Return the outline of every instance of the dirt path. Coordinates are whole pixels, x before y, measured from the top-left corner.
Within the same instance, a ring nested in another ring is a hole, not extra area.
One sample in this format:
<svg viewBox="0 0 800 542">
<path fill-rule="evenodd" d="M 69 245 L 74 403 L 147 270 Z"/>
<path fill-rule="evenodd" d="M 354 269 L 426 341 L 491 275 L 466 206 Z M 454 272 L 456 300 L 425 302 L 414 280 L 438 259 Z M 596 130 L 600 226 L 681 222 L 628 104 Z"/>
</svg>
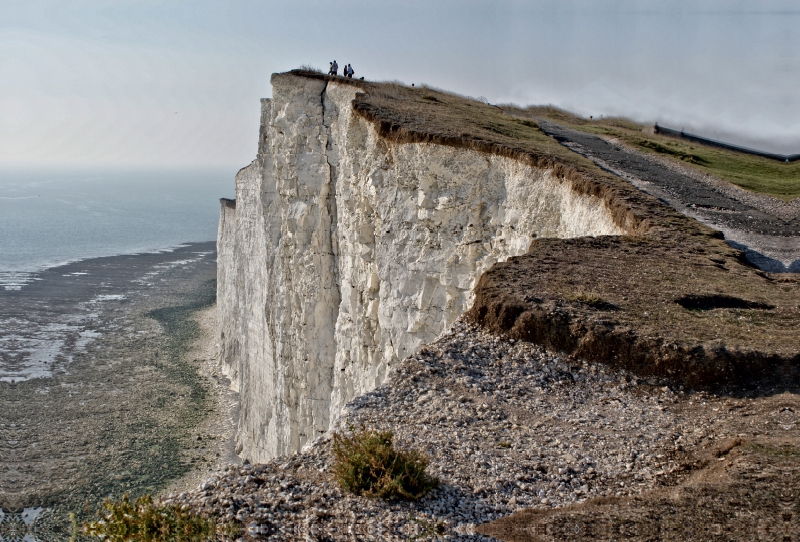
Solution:
<svg viewBox="0 0 800 542">
<path fill-rule="evenodd" d="M 745 252 L 749 260 L 763 270 L 774 272 L 800 272 L 800 212 L 797 207 L 766 196 L 753 195 L 717 179 L 706 179 L 685 169 L 626 147 L 619 143 L 567 128 L 543 119 L 536 119 L 541 129 L 575 152 L 592 160 L 599 166 L 628 180 L 642 190 L 664 201 L 679 211 L 723 232 L 731 245 Z"/>
</svg>

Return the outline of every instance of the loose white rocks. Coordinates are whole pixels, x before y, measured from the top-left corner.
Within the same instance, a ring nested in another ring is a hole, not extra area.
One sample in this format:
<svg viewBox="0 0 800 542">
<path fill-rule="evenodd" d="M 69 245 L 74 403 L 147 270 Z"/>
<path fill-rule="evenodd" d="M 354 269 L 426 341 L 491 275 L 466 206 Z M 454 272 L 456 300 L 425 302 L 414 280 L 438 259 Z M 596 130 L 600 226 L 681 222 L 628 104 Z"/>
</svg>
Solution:
<svg viewBox="0 0 800 542">
<path fill-rule="evenodd" d="M 351 427 L 393 430 L 397 446 L 425 450 L 432 460 L 428 471 L 439 478 L 442 484 L 418 502 L 388 502 L 349 495 L 340 489 L 331 476 L 330 431 L 294 454 L 277 458 L 265 464 L 237 467 L 217 474 L 195 492 L 172 499 L 243 523 L 252 537 L 259 540 L 408 540 L 412 535 L 423 539 L 482 540 L 473 527 L 523 508 L 559 506 L 597 496 L 635 494 L 664 482 L 683 468 L 681 444 L 692 445 L 713 428 L 697 429 L 672 412 L 679 398 L 667 387 L 640 386 L 635 379 L 597 367 L 567 362 L 527 343 L 500 340 L 459 321 L 440 339 L 394 367 L 386 384 L 351 401 L 333 430 L 344 431 Z"/>
</svg>

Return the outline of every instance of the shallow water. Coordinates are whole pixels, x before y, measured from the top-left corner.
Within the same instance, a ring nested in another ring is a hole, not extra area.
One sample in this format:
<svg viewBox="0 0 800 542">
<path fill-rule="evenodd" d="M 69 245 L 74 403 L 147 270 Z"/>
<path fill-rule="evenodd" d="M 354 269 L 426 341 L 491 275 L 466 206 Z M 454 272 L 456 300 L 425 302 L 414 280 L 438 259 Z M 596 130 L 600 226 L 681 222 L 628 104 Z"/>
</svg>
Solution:
<svg viewBox="0 0 800 542">
<path fill-rule="evenodd" d="M 81 259 L 161 250 L 175 247 L 184 243 L 216 240 L 220 197 L 232 196 L 234 171 L 229 168 L 198 170 L 130 170 L 114 169 L 52 170 L 0 170 L 0 285 L 7 289 L 17 289 L 37 279 L 34 272 Z"/>
<path fill-rule="evenodd" d="M 201 463 L 188 447 L 196 429 L 209 412 L 207 385 L 184 354 L 188 345 L 199 337 L 191 318 L 192 313 L 214 302 L 216 259 L 214 242 L 189 244 L 176 250 L 84 260 L 38 273 L 38 280 L 19 290 L 0 290 L 0 509 L 6 510 L 0 521 L 0 540 L 60 540 L 53 532 L 68 528 L 67 512 L 83 513 L 86 503 L 93 510 L 106 495 L 156 493 Z M 39 507 L 45 511 L 30 516 Z"/>
<path fill-rule="evenodd" d="M 231 196 L 234 170 L 212 170 L 140 170 L 0 171 L 0 542 L 69 540 L 67 512 L 85 513 L 87 503 L 92 509 L 107 495 L 154 493 L 201 463 L 184 442 L 208 412 L 205 385 L 181 353 L 195 332 L 188 319 L 192 311 L 214 300 L 215 246 L 220 197 Z"/>
</svg>

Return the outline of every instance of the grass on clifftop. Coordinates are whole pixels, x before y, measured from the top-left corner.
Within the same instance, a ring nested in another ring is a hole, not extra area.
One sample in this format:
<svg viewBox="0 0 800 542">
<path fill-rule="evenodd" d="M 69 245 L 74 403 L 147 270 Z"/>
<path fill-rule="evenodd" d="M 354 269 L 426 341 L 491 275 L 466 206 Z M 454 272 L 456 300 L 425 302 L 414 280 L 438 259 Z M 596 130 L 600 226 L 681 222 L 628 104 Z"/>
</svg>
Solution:
<svg viewBox="0 0 800 542">
<path fill-rule="evenodd" d="M 649 128 L 625 119 L 615 118 L 606 118 L 590 121 L 553 107 L 531 107 L 524 110 L 524 114 L 544 118 L 571 128 L 594 134 L 616 137 L 626 144 L 646 153 L 650 153 L 678 161 L 701 172 L 723 179 L 750 191 L 766 194 L 788 202 L 800 196 L 800 161 L 785 163 L 770 159 L 688 141 L 669 136 L 649 133 Z"/>
<path fill-rule="evenodd" d="M 712 230 L 684 216 L 634 187 L 627 181 L 600 168 L 590 160 L 568 149 L 543 132 L 533 119 L 525 118 L 523 110 L 508 110 L 482 101 L 426 86 L 411 87 L 395 82 L 378 83 L 324 75 L 308 70 L 294 70 L 274 77 L 295 76 L 353 86 L 362 90 L 353 101 L 354 112 L 371 123 L 384 140 L 396 143 L 430 143 L 471 150 L 516 159 L 533 167 L 550 170 L 554 178 L 566 181 L 577 194 L 595 197 L 604 201 L 615 221 L 634 236 L 648 231 L 668 231 L 689 237 L 713 235 Z"/>
<path fill-rule="evenodd" d="M 311 66 L 287 73 L 291 75 L 327 80 L 364 89 L 354 102 L 356 112 L 374 122 L 382 136 L 397 143 L 429 142 L 463 148 L 471 148 L 500 155 L 529 159 L 541 166 L 561 164 L 588 174 L 593 180 L 604 180 L 613 186 L 619 183 L 618 178 L 604 171 L 589 160 L 569 150 L 544 133 L 534 121 L 514 116 L 499 107 L 469 97 L 423 85 L 412 88 L 399 82 L 371 82 L 324 75 Z"/>
</svg>

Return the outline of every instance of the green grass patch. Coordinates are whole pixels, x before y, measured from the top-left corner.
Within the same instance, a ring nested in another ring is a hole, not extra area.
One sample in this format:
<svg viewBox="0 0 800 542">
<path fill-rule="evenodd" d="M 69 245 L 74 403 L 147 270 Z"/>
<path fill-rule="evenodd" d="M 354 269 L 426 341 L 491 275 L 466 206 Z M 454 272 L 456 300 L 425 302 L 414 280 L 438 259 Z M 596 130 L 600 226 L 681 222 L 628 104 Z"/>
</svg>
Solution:
<svg viewBox="0 0 800 542">
<path fill-rule="evenodd" d="M 773 196 L 788 202 L 800 196 L 800 161 L 786 163 L 744 153 L 688 141 L 665 135 L 648 133 L 648 127 L 621 118 L 606 118 L 590 121 L 553 107 L 535 107 L 524 110 L 527 114 L 548 119 L 571 128 L 594 134 L 612 136 L 641 151 L 679 160 L 683 163 L 699 171 L 728 181 L 744 189 Z"/>
<path fill-rule="evenodd" d="M 372 431 L 362 430 L 349 435 L 333 434 L 334 475 L 342 488 L 357 495 L 363 495 L 371 498 L 416 500 L 438 485 L 438 480 L 424 472 L 430 462 L 423 453 L 413 450 L 396 450 L 393 444 L 393 433 L 388 431 Z"/>
<path fill-rule="evenodd" d="M 708 161 L 702 157 L 692 153 L 686 152 L 680 148 L 674 148 L 680 146 L 674 141 L 665 142 L 665 144 L 648 140 L 641 140 L 639 146 L 643 149 L 649 149 L 655 151 L 656 153 L 668 155 L 689 163 L 701 165 L 708 165 Z"/>
</svg>

